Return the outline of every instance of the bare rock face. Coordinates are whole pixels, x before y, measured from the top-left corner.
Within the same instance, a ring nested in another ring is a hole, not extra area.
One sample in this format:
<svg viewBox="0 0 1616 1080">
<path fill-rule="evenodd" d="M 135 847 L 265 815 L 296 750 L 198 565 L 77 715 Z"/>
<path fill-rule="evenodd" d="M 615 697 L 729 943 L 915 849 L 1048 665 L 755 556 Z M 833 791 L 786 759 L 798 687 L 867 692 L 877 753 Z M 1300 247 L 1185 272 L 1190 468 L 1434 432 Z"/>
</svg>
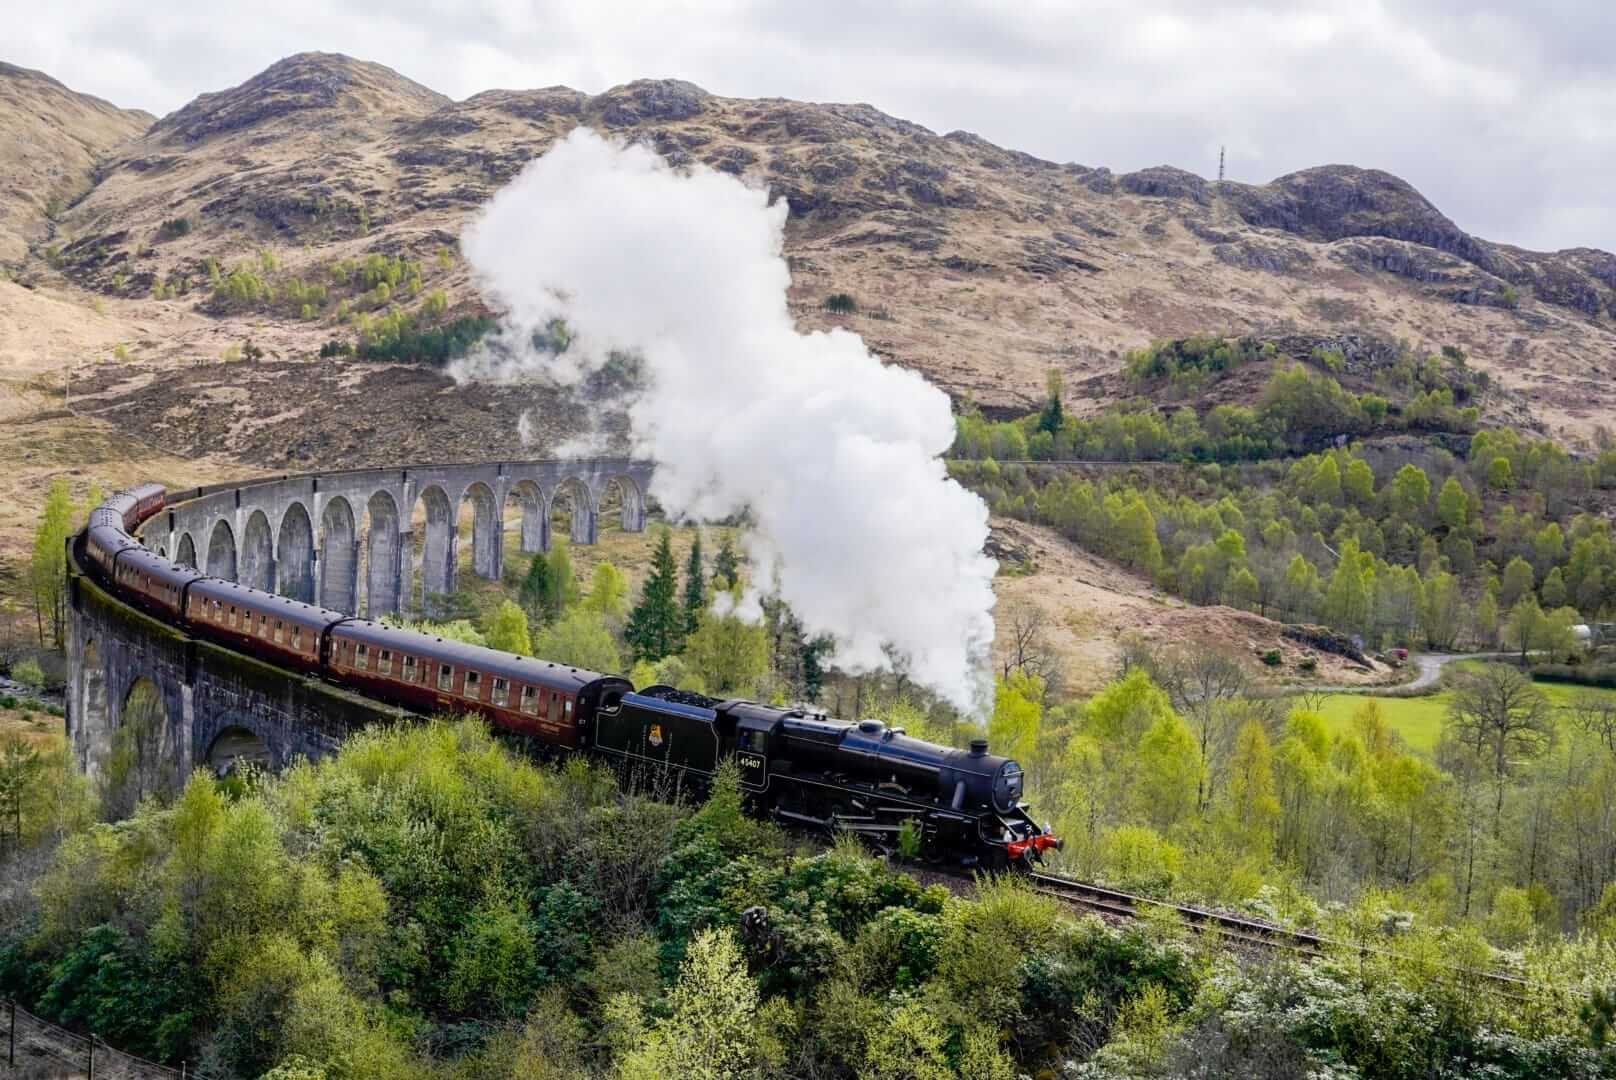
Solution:
<svg viewBox="0 0 1616 1080">
<path fill-rule="evenodd" d="M 1455 255 L 1488 270 L 1492 268 L 1492 255 L 1485 244 L 1459 229 L 1404 180 L 1379 170 L 1334 165 L 1309 169 L 1283 176 L 1264 186 L 1227 185 L 1229 195 L 1241 217 L 1251 225 L 1282 230 L 1313 240 L 1330 241 L 1351 237 L 1378 236 L 1407 241 Z"/>
<path fill-rule="evenodd" d="M 1163 165 L 1122 175 L 1117 181 L 1123 190 L 1140 195 L 1156 197 L 1188 199 L 1196 203 L 1204 205 L 1210 202 L 1207 182 L 1202 178 L 1185 170 Z"/>
<path fill-rule="evenodd" d="M 1311 257 L 1298 248 L 1249 240 L 1238 240 L 1234 242 L 1218 242 L 1212 249 L 1212 254 L 1221 262 L 1234 267 L 1282 275 L 1313 263 Z"/>
<path fill-rule="evenodd" d="M 701 114 L 704 100 L 709 97 L 706 91 L 692 83 L 679 80 L 640 80 L 607 91 L 590 102 L 591 108 L 597 110 L 601 118 L 609 127 L 618 128 L 633 126 L 645 121 L 675 121 L 686 120 Z"/>
<path fill-rule="evenodd" d="M 411 81 L 381 65 L 336 54 L 302 53 L 281 60 L 247 82 L 225 91 L 205 94 L 158 122 L 153 132 L 167 139 L 193 143 L 221 133 L 258 126 L 276 118 L 307 111 L 342 109 L 363 112 L 378 110 L 422 115 L 451 104 L 448 98 Z"/>
</svg>

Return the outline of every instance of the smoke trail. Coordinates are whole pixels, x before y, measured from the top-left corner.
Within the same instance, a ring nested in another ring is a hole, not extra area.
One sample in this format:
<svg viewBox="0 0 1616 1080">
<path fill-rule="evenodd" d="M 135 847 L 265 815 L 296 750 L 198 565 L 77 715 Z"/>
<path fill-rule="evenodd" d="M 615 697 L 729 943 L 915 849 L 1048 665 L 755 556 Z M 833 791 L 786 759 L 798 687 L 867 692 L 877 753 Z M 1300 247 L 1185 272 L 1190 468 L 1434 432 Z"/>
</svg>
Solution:
<svg viewBox="0 0 1616 1080">
<path fill-rule="evenodd" d="M 798 333 L 786 305 L 789 272 L 781 253 L 787 206 L 727 175 L 702 167 L 677 172 L 645 147 L 618 145 L 580 128 L 532 163 L 467 227 L 462 244 L 484 290 L 506 314 L 498 342 L 454 370 L 457 377 L 506 380 L 539 377 L 569 385 L 636 356 L 644 389 L 627 408 L 636 452 L 658 462 L 654 494 L 672 514 L 712 520 L 749 508 L 754 525 L 747 552 L 812 633 L 829 633 L 837 642 L 835 662 L 847 671 L 886 667 L 890 645 L 913 677 L 967 711 L 981 712 L 987 699 L 994 562 L 982 553 L 989 515 L 983 501 L 948 478 L 940 458 L 955 434 L 948 398 L 916 373 L 880 364 L 854 333 Z M 563 320 L 571 339 L 556 352 L 556 319 Z M 588 431 L 587 409 L 569 422 Z M 755 593 L 742 610 L 757 611 Z"/>
</svg>

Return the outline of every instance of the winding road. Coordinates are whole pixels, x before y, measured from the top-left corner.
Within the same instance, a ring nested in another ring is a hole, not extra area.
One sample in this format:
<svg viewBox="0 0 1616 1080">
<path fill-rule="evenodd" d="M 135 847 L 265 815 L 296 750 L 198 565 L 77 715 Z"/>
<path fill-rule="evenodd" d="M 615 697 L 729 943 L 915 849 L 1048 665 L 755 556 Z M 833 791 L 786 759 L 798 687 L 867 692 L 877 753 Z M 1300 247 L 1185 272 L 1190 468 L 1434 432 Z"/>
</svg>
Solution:
<svg viewBox="0 0 1616 1080">
<path fill-rule="evenodd" d="M 1405 690 L 1423 690 L 1439 680 L 1443 666 L 1451 662 L 1466 660 L 1485 660 L 1516 655 L 1512 653 L 1494 652 L 1454 654 L 1436 653 L 1416 654 L 1410 658 L 1419 665 L 1419 672 L 1415 679 L 1399 688 Z"/>
</svg>

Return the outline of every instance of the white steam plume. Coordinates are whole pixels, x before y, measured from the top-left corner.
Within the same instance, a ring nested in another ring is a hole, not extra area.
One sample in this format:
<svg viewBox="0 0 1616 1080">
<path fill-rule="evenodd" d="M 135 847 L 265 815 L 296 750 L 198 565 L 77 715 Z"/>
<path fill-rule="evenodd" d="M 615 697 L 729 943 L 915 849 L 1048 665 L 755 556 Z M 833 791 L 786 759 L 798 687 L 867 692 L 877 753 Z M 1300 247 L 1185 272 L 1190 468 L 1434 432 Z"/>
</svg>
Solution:
<svg viewBox="0 0 1616 1080">
<path fill-rule="evenodd" d="M 747 539 L 752 564 L 777 588 L 811 633 L 829 633 L 837 642 L 835 663 L 852 672 L 884 667 L 890 645 L 913 677 L 968 712 L 981 713 L 987 700 L 995 563 L 983 554 L 989 514 L 982 500 L 948 478 L 940 457 L 954 438 L 948 398 L 916 373 L 880 364 L 857 335 L 844 331 L 798 333 L 786 305 L 789 274 L 782 252 L 786 205 L 728 175 L 702 167 L 677 172 L 647 148 L 615 144 L 580 128 L 532 163 L 466 228 L 462 246 L 488 295 L 506 313 L 499 346 L 455 368 L 457 378 L 541 378 L 571 385 L 618 353 L 640 356 L 645 387 L 628 407 L 635 452 L 657 461 L 654 494 L 672 514 L 715 520 L 749 508 L 754 527 Z M 560 354 L 535 346 L 555 319 L 564 319 L 571 341 Z"/>
</svg>

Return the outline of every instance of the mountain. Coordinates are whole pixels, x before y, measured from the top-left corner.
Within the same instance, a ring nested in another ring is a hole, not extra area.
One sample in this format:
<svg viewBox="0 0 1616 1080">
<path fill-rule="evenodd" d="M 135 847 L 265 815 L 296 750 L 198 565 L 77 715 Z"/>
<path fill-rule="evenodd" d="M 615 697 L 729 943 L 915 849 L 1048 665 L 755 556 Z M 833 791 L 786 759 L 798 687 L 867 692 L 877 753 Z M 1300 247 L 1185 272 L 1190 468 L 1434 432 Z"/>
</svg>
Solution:
<svg viewBox="0 0 1616 1080">
<path fill-rule="evenodd" d="M 47 240 L 51 231 L 48 218 L 92 186 L 98 160 L 113 148 L 131 140 L 153 122 L 150 114 L 116 107 L 100 99 L 71 90 L 40 72 L 0 62 L 0 265 L 23 260 L 30 244 Z"/>
<path fill-rule="evenodd" d="M 721 98 L 685 81 L 637 81 L 594 96 L 566 88 L 487 91 L 456 103 L 379 65 L 332 54 L 304 53 L 285 59 L 238 87 L 205 95 L 140 131 L 131 115 L 102 105 L 108 128 L 122 123 L 89 192 L 57 221 L 58 269 L 10 259 L 27 282 L 65 287 L 146 319 L 140 369 L 216 356 L 220 342 L 251 336 L 273 361 L 301 362 L 333 336 L 349 335 L 333 300 L 308 310 L 280 299 L 235 310 L 212 295 L 210 274 L 261 263 L 266 282 L 331 282 L 333 270 L 375 253 L 418 260 L 425 290 L 444 289 L 452 316 L 482 309 L 454 243 L 465 218 L 555 139 L 581 123 L 650 146 L 676 165 L 699 162 L 764 184 L 790 204 L 786 249 L 793 274 L 792 307 L 803 327 L 850 325 L 884 358 L 920 370 L 955 397 L 1001 413 L 1025 410 L 1041 396 L 1049 368 L 1060 368 L 1080 411 L 1127 392 L 1116 376 L 1124 352 L 1155 339 L 1201 332 L 1370 336 L 1432 350 L 1460 347 L 1514 405 L 1506 418 L 1580 442 L 1616 411 L 1608 361 L 1616 352 L 1616 255 L 1585 249 L 1539 254 L 1469 235 L 1403 180 L 1378 170 L 1328 164 L 1257 185 L 1217 183 L 1166 165 L 1131 173 L 1041 160 L 961 131 L 940 135 L 866 105 Z M 194 447 L 211 434 L 152 394 L 209 394 L 241 373 L 191 365 L 156 387 L 144 376 L 120 397 L 116 365 L 97 370 L 98 388 Z M 246 422 L 213 433 L 246 455 L 279 429 Z M 335 378 L 327 365 L 296 375 L 292 400 L 306 401 Z M 841 291 L 857 299 L 858 314 L 829 314 L 821 301 Z M 282 446 L 295 424 L 275 395 Z"/>
</svg>

